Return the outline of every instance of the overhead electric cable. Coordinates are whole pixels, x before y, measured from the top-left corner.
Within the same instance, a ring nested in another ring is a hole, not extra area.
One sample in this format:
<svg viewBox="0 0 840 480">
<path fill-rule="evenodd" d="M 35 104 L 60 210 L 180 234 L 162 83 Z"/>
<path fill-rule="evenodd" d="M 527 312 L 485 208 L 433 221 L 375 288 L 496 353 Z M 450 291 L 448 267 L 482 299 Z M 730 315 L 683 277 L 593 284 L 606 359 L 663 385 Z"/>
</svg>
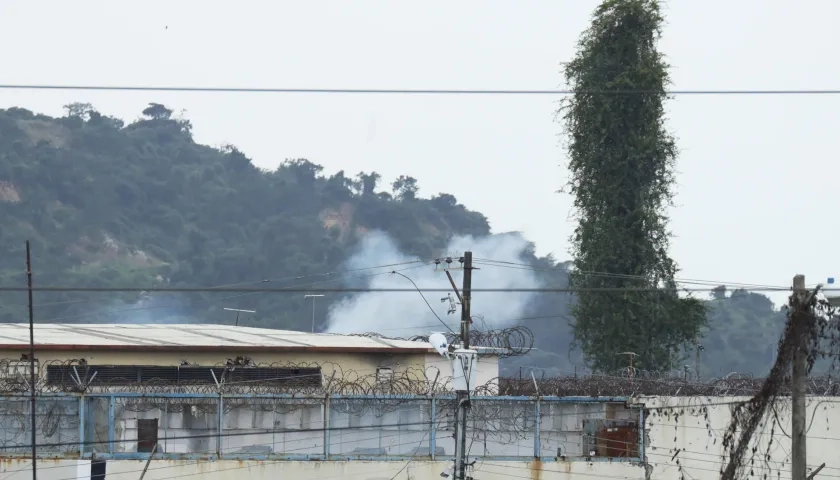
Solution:
<svg viewBox="0 0 840 480">
<path fill-rule="evenodd" d="M 256 429 L 246 432 L 240 432 L 219 433 L 173 436 L 167 437 L 167 441 L 195 439 L 238 437 L 254 435 L 285 433 L 299 433 L 335 431 L 370 430 L 371 426 L 349 426 L 345 427 L 308 428 L 298 429 Z M 36 446 L 41 449 L 68 446 L 86 446 L 128 443 L 140 441 L 139 437 L 131 439 L 122 439 L 106 440 L 47 443 L 37 444 Z M 374 427 L 427 426 L 429 422 L 426 421 L 422 422 L 416 422 L 385 424 L 378 425 Z M 21 446 L 9 445 L 0 445 L 0 451 L 17 449 Z"/>
<path fill-rule="evenodd" d="M 840 95 L 840 89 L 682 89 L 661 91 L 657 90 L 580 90 L 558 89 L 396 89 L 374 88 L 302 88 L 280 87 L 236 87 L 198 86 L 152 86 L 130 85 L 104 85 L 82 84 L 72 85 L 50 84 L 0 84 L 0 90 L 54 90 L 77 91 L 119 91 L 164 92 L 229 93 L 317 94 L 387 94 L 410 95 L 543 95 L 562 96 L 580 93 L 587 94 L 620 95 L 657 95 L 663 93 L 670 95 L 688 95 L 699 96 L 722 95 L 730 96 L 737 95 L 797 95 Z"/>
<path fill-rule="evenodd" d="M 402 288 L 352 288 L 348 287 L 326 288 L 302 288 L 302 286 L 286 287 L 240 288 L 196 287 L 159 287 L 155 286 L 135 287 L 85 287 L 63 286 L 35 286 L 32 291 L 43 292 L 143 292 L 152 293 L 159 292 L 208 293 L 212 292 L 227 293 L 309 293 L 316 292 L 339 293 L 395 292 L 450 292 L 452 289 L 440 288 L 419 288 L 414 289 Z M 505 293 L 522 292 L 545 293 L 609 292 L 644 292 L 669 291 L 673 289 L 650 287 L 604 287 L 582 288 L 558 287 L 500 287 L 498 288 L 472 288 L 473 292 L 486 292 Z M 745 289 L 756 292 L 789 292 L 791 287 L 758 287 Z M 688 292 L 710 292 L 716 289 L 711 287 L 706 288 L 690 287 L 676 290 Z M 27 287 L 20 287 L 2 286 L 0 292 L 27 292 Z M 840 291 L 840 288 L 824 288 L 820 291 Z"/>
<path fill-rule="evenodd" d="M 422 298 L 430 310 L 433 314 L 445 328 L 447 328 L 450 332 L 455 333 L 441 318 L 434 310 L 431 305 L 423 294 L 421 290 L 411 278 L 403 274 L 396 271 L 392 271 L 391 273 L 401 276 L 410 281 Z"/>
<path fill-rule="evenodd" d="M 342 445 L 350 443 L 356 444 L 362 442 L 404 436 L 404 434 L 398 430 L 394 434 L 384 435 L 377 434 L 376 436 L 367 438 L 354 438 L 338 441 L 331 441 L 330 446 Z M 305 450 L 311 450 L 312 444 L 299 448 L 295 448 L 285 449 L 278 454 L 284 455 Z M 308 441 L 312 441 L 323 440 L 323 434 L 316 436 L 296 439 L 294 443 L 302 443 Z M 176 464 L 153 468 L 149 468 L 148 471 L 154 471 L 166 469 L 184 467 L 179 463 L 174 463 Z M 60 468 L 66 468 L 66 465 L 59 464 L 42 467 L 39 466 L 39 471 Z M 29 469 L 28 465 L 16 470 L 9 472 L 7 477 L 3 477 L 3 480 L 7 480 L 16 473 Z M 409 442 L 394 443 L 387 445 L 391 447 L 416 444 L 419 443 L 413 440 Z M 273 445 L 279 443 L 277 440 L 273 442 L 259 443 L 248 445 L 251 447 Z M 144 469 L 119 472 L 122 474 L 142 472 Z M 240 447 L 229 447 L 238 449 L 242 447 Z M 275 460 L 278 461 L 286 461 L 284 460 Z"/>
<path fill-rule="evenodd" d="M 80 318 L 138 311 L 154 309 L 169 308 L 175 308 L 185 306 L 182 302 L 173 304 L 157 305 L 142 307 L 134 307 L 125 309 L 111 310 L 105 312 L 89 313 L 57 317 L 41 320 L 42 323 L 46 322 Z M 351 280 L 367 278 L 392 273 L 393 271 L 378 272 L 348 277 L 341 277 L 304 284 L 295 285 L 284 289 L 283 287 L 274 287 L 275 291 L 285 290 L 286 291 L 307 292 L 311 290 L 305 287 L 324 284 L 342 280 Z M 243 293 L 202 300 L 192 301 L 189 305 L 194 305 L 200 303 L 206 303 L 215 302 L 268 292 L 264 289 L 248 289 Z M 238 288 L 230 289 L 227 287 L 209 287 L 205 290 L 191 290 L 195 292 L 207 293 L 220 291 L 226 293 L 243 290 Z M 430 264 L 430 262 L 407 267 L 399 270 L 408 270 L 425 266 Z M 95 299 L 89 299 L 84 302 L 95 302 Z M 149 292 L 150 290 L 142 288 L 141 292 Z M 384 267 L 368 267 L 364 269 L 380 268 Z M 317 274 L 311 276 L 321 276 L 324 274 Z M 306 277 L 293 277 L 296 278 L 308 278 Z M 405 262 L 408 264 L 417 262 Z M 0 291 L 3 291 L 1 286 Z"/>
<path fill-rule="evenodd" d="M 751 283 L 737 282 L 731 282 L 716 280 L 710 280 L 690 278 L 675 277 L 674 279 L 677 283 L 686 284 L 708 285 L 734 287 L 765 288 L 776 288 L 789 290 L 791 288 L 785 286 Z M 506 266 L 519 267 L 524 270 L 544 271 L 548 272 L 557 273 L 556 269 L 536 267 L 528 264 L 488 259 L 477 259 L 476 263 L 480 263 L 484 265 L 502 267 Z M 645 280 L 647 277 L 640 275 L 634 275 L 604 272 L 575 270 L 574 273 L 585 275 L 635 279 Z"/>
<path fill-rule="evenodd" d="M 421 264 L 414 267 L 409 267 L 402 270 L 424 266 L 430 263 L 418 260 L 412 261 L 368 267 L 359 268 L 342 271 L 336 271 L 297 276 L 275 279 L 266 279 L 255 281 L 221 285 L 208 287 L 209 288 L 228 288 L 270 283 L 277 283 L 286 281 L 325 276 L 341 276 L 356 272 L 375 269 L 389 268 L 402 265 Z M 38 307 L 92 303 L 100 301 L 99 299 L 86 299 L 39 303 L 32 306 Z M 391 273 L 390 271 L 386 271 L 365 275 L 357 276 L 346 278 L 339 278 L 316 282 L 309 284 L 296 285 L 299 286 L 314 285 L 347 279 L 352 280 Z M 232 295 L 234 296 L 213 299 L 194 301 L 190 304 L 203 303 L 241 297 L 242 295 Z M 17 307 L 26 308 L 28 304 L 3 304 L 0 308 Z M 144 307 L 138 309 L 159 308 L 174 308 L 182 305 L 162 305 L 164 306 Z M 115 313 L 138 310 L 133 308 L 126 310 L 116 310 Z M 98 313 L 96 314 L 84 314 L 81 316 L 94 315 L 102 315 Z M 249 295 L 263 292 L 253 292 L 246 295 Z"/>
</svg>

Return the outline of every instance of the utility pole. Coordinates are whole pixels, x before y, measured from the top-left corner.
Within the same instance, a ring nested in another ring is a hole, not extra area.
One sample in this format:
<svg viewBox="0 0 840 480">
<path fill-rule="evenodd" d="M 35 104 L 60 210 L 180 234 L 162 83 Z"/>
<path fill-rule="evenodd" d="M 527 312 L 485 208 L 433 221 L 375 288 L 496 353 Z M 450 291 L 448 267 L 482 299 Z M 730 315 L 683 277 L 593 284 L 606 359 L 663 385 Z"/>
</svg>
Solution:
<svg viewBox="0 0 840 480">
<path fill-rule="evenodd" d="M 461 336 L 463 344 L 462 349 L 469 349 L 469 326 L 471 322 L 471 284 L 472 262 L 472 252 L 468 251 L 464 255 L 464 267 L 462 294 Z"/>
<path fill-rule="evenodd" d="M 467 454 L 466 449 L 466 443 L 468 419 L 468 413 L 470 406 L 469 390 L 456 390 L 457 413 L 456 420 L 456 451 L 455 480 L 467 480 L 466 473 Z M 471 321 L 471 315 L 470 311 L 471 297 L 472 252 L 465 251 L 463 259 L 463 283 L 461 295 L 461 301 L 462 305 L 460 330 L 462 343 L 461 349 L 469 350 L 469 329 Z M 471 370 L 475 367 L 471 363 L 468 371 L 464 372 L 467 388 L 470 387 Z"/>
<path fill-rule="evenodd" d="M 796 336 L 793 358 L 791 385 L 792 417 L 792 480 L 806 480 L 807 476 L 806 451 L 806 394 L 805 385 L 806 381 L 807 343 L 807 331 L 810 313 L 807 298 L 807 291 L 805 287 L 805 276 L 800 274 L 793 277 L 793 291 L 794 307 L 792 315 L 793 330 Z"/>
<path fill-rule="evenodd" d="M 36 454 L 37 450 L 36 441 L 36 381 L 35 364 L 34 341 L 34 321 L 33 298 L 32 270 L 31 266 L 30 243 L 27 239 L 26 244 L 26 263 L 28 302 L 29 322 L 30 346 L 29 350 L 30 372 L 31 431 L 32 475 L 33 480 L 37 480 Z"/>
</svg>

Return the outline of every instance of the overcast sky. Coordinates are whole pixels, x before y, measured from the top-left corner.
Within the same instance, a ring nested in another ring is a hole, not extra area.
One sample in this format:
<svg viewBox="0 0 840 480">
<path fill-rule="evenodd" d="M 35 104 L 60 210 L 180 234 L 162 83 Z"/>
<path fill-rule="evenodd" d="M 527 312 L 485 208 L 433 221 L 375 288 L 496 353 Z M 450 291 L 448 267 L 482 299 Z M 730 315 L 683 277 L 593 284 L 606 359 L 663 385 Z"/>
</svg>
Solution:
<svg viewBox="0 0 840 480">
<path fill-rule="evenodd" d="M 1 83 L 163 86 L 454 89 L 554 89 L 563 86 L 559 63 L 572 58 L 577 39 L 598 2 L 590 0 L 416 2 L 354 1 L 125 1 L 1 0 L 0 5 Z M 555 192 L 567 181 L 560 125 L 554 121 L 556 96 L 444 96 L 26 91 L 0 89 L 0 107 L 17 106 L 52 115 L 62 115 L 62 105 L 74 101 L 90 102 L 104 113 L 132 121 L 151 100 L 188 113 L 198 142 L 237 145 L 261 167 L 273 168 L 286 158 L 304 157 L 324 166 L 327 173 L 378 170 L 388 183 L 402 173 L 418 179 L 422 196 L 450 192 L 466 205 L 487 215 L 495 232 L 519 230 L 536 243 L 539 251 L 568 259 L 568 239 L 574 227 L 570 197 Z M 672 213 L 672 254 L 683 269 L 679 277 L 787 286 L 795 273 L 805 273 L 809 285 L 839 274 L 837 206 L 838 163 L 840 96 L 726 96 L 680 96 L 669 103 L 669 124 L 680 145 L 677 206 Z M 660 46 L 672 62 L 673 89 L 779 89 L 840 88 L 838 58 L 840 2 L 834 0 L 786 1 L 772 0 L 671 0 L 664 5 L 668 23 Z"/>
</svg>

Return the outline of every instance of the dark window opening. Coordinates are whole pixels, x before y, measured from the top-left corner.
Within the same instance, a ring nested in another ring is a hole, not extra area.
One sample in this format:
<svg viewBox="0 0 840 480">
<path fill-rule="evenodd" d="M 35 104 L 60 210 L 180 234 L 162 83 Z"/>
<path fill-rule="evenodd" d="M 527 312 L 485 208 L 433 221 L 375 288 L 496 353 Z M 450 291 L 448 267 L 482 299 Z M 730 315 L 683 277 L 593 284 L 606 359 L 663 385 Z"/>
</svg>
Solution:
<svg viewBox="0 0 840 480">
<path fill-rule="evenodd" d="M 376 377 L 377 381 L 386 381 L 390 380 L 393 376 L 393 369 L 389 367 L 378 367 L 376 370 Z"/>
<path fill-rule="evenodd" d="M 91 462 L 90 479 L 93 480 L 105 480 L 106 470 L 106 460 L 93 459 Z"/>
<path fill-rule="evenodd" d="M 138 419 L 137 422 L 138 437 L 137 452 L 151 453 L 158 441 L 158 419 Z"/>
<path fill-rule="evenodd" d="M 191 385 L 202 384 L 213 384 L 217 381 L 234 382 L 246 382 L 280 384 L 288 384 L 298 386 L 317 387 L 322 385 L 321 368 L 284 368 L 238 367 L 230 368 L 220 367 L 142 366 L 88 365 L 73 366 L 59 365 L 49 365 L 47 369 L 47 380 L 50 385 L 73 386 L 77 384 L 76 374 L 83 383 L 88 383 L 93 386 L 102 385 L 127 385 L 146 382 L 187 384 Z"/>
</svg>

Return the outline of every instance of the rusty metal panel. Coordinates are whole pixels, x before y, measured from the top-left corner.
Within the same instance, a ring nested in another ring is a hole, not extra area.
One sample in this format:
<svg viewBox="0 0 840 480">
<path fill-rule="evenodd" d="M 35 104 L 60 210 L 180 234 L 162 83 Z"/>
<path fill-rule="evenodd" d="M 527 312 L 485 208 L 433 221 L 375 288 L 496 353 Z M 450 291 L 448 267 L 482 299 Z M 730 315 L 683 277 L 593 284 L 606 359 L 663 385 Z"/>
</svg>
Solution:
<svg viewBox="0 0 840 480">
<path fill-rule="evenodd" d="M 613 458 L 632 458 L 638 456 L 638 428 L 635 422 L 623 421 L 614 421 L 606 420 L 601 426 L 597 434 L 596 443 L 596 448 L 597 456 Z"/>
</svg>

